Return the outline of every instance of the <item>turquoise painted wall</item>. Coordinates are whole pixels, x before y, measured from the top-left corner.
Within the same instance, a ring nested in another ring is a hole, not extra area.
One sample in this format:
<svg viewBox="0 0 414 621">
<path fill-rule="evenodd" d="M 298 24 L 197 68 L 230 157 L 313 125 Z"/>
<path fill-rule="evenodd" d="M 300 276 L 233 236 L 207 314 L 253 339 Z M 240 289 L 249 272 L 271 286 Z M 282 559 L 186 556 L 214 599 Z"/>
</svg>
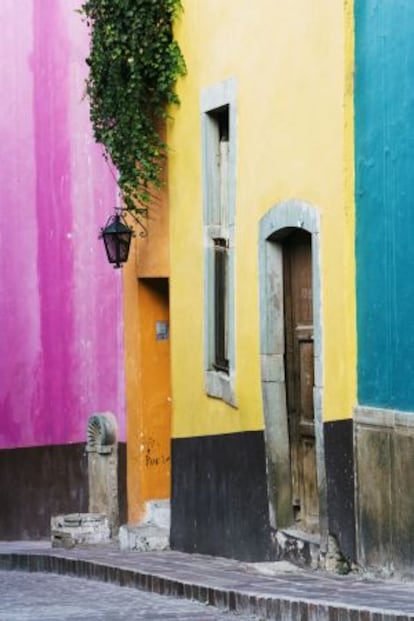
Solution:
<svg viewBox="0 0 414 621">
<path fill-rule="evenodd" d="M 355 0 L 355 22 L 356 32 L 355 55 L 356 70 L 355 91 L 356 169 L 356 248 L 357 272 L 358 384 L 358 396 L 360 404 L 414 411 L 414 0 Z"/>
</svg>

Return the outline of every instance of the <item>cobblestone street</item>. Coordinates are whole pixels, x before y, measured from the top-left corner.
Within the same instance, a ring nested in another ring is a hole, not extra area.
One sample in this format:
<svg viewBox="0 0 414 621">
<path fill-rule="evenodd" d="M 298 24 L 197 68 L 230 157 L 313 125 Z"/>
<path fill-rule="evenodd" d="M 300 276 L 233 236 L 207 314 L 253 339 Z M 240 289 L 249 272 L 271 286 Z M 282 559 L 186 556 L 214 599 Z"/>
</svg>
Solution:
<svg viewBox="0 0 414 621">
<path fill-rule="evenodd" d="M 414 621 L 413 582 L 406 579 L 383 579 L 355 574 L 344 576 L 302 569 L 286 563 L 264 563 L 250 564 L 230 559 L 174 551 L 152 552 L 121 551 L 115 543 L 70 549 L 52 548 L 49 541 L 0 542 L 0 621 L 53 621 L 69 619 L 137 619 L 228 620 L 267 619 L 276 621 Z"/>
<path fill-rule="evenodd" d="M 134 589 L 83 579 L 42 573 L 31 573 L 15 571 L 0 571 L 0 621 L 71 621 L 88 619 L 88 621 L 105 620 L 109 621 L 126 620 L 138 620 L 155 621 L 159 620 L 204 621 L 223 619 L 230 621 L 246 621 L 252 617 L 241 616 L 234 613 L 227 613 L 199 603 L 145 592 Z"/>
</svg>

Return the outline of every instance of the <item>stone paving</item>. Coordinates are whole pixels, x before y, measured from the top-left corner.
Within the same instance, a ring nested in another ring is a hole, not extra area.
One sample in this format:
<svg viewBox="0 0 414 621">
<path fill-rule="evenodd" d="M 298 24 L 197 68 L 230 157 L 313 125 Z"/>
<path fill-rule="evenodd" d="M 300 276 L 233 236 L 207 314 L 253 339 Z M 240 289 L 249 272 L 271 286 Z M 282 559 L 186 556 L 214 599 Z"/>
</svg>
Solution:
<svg viewBox="0 0 414 621">
<path fill-rule="evenodd" d="M 274 575 L 264 575 L 256 570 L 261 564 L 251 565 L 232 560 L 171 551 L 161 552 L 122 552 L 114 545 L 67 550 L 51 548 L 47 542 L 41 543 L 18 542 L 14 543 L 0 543 L 0 568 L 7 569 L 17 568 L 35 571 L 49 571 L 87 577 L 112 583 L 212 604 L 222 609 L 230 609 L 246 615 L 256 615 L 260 618 L 288 621 L 414 621 L 414 583 L 393 580 L 385 581 L 369 579 L 363 576 L 337 576 L 317 571 L 299 570 L 292 574 L 283 565 L 274 565 Z"/>
<path fill-rule="evenodd" d="M 251 617 L 240 616 L 235 613 L 220 611 L 213 607 L 182 599 L 170 598 L 129 588 L 123 588 L 110 584 L 72 577 L 42 573 L 31 573 L 16 571 L 2 571 L 0 575 L 0 621 L 74 621 L 86 619 L 90 621 L 106 620 L 111 621 L 156 621 L 160 620 L 169 621 L 248 621 Z"/>
</svg>

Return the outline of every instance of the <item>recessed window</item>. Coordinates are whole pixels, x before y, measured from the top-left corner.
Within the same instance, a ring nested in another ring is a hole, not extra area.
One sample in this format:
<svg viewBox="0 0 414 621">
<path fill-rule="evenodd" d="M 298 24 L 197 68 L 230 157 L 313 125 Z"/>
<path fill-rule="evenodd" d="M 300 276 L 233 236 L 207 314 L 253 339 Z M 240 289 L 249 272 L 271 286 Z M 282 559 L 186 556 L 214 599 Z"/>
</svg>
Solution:
<svg viewBox="0 0 414 621">
<path fill-rule="evenodd" d="M 221 398 L 230 404 L 235 406 L 234 385 L 235 359 L 234 332 L 234 225 L 235 203 L 235 137 L 236 119 L 235 80 L 229 80 L 204 91 L 202 95 L 203 163 L 203 191 L 205 246 L 205 359 L 206 391 L 211 397 Z"/>
</svg>

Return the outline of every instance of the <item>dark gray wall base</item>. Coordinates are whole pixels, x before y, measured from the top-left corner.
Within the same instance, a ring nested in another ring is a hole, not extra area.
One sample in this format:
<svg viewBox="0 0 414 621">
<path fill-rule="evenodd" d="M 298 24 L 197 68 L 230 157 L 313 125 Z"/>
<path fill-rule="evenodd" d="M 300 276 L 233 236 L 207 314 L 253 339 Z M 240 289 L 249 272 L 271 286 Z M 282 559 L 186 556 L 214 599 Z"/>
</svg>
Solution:
<svg viewBox="0 0 414 621">
<path fill-rule="evenodd" d="M 343 555 L 348 561 L 355 562 L 356 558 L 355 519 L 355 504 L 354 457 L 353 420 L 349 419 L 324 423 L 325 460 L 326 464 L 327 496 L 328 528 L 329 534 L 335 538 Z"/>
<path fill-rule="evenodd" d="M 265 463 L 265 452 L 263 432 L 246 432 L 233 434 L 177 439 L 172 440 L 172 488 L 171 511 L 171 547 L 177 550 L 230 557 L 242 560 L 256 561 L 270 559 L 271 548 Z"/>
<path fill-rule="evenodd" d="M 125 442 L 118 442 L 118 491 L 119 513 L 119 524 L 121 525 L 126 523 L 128 518 L 127 493 L 127 446 Z"/>
<path fill-rule="evenodd" d="M 46 446 L 0 450 L 0 539 L 6 540 L 21 539 L 42 539 L 50 536 L 50 516 L 62 513 L 83 512 L 88 510 L 88 485 L 87 456 L 85 452 L 85 444 L 72 444 L 70 445 Z M 121 522 L 126 520 L 126 455 L 125 444 L 119 444 L 119 481 Z"/>
</svg>

